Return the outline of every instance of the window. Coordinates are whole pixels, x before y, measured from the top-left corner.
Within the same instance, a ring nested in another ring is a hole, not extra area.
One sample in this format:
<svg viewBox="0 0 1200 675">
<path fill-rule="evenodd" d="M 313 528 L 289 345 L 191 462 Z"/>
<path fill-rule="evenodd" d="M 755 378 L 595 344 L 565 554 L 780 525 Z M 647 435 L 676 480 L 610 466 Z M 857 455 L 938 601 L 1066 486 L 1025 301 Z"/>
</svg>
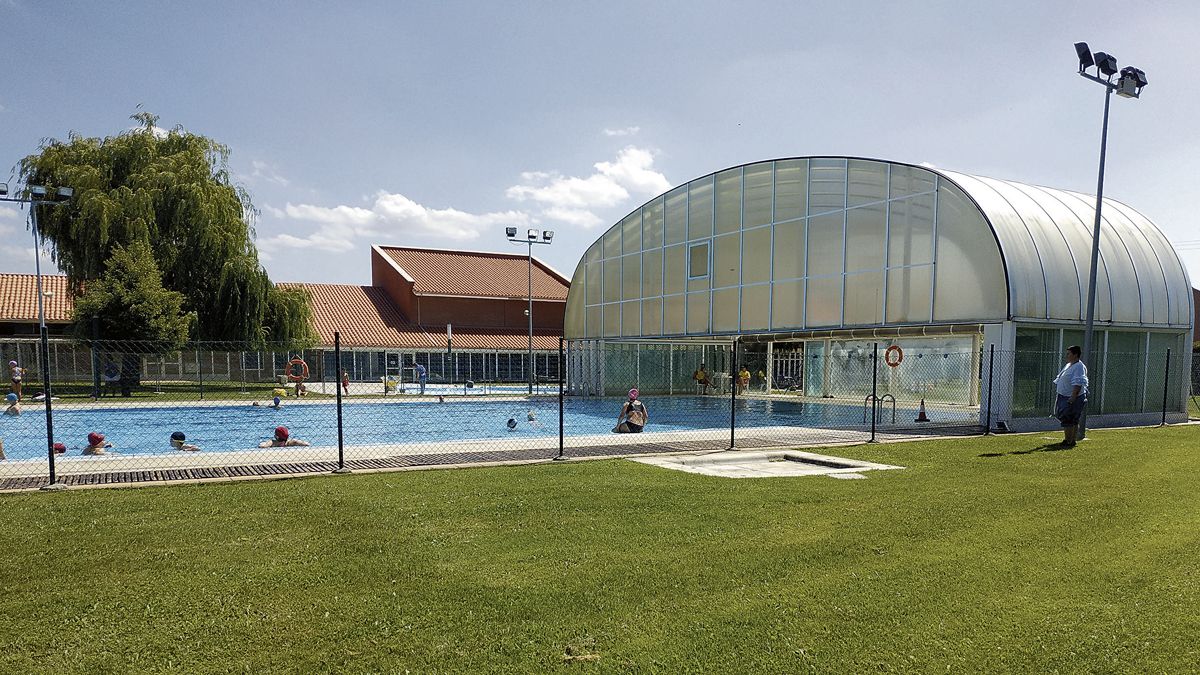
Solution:
<svg viewBox="0 0 1200 675">
<path fill-rule="evenodd" d="M 693 279 L 707 277 L 709 273 L 709 242 L 699 244 L 695 244 L 689 247 L 689 279 Z"/>
</svg>

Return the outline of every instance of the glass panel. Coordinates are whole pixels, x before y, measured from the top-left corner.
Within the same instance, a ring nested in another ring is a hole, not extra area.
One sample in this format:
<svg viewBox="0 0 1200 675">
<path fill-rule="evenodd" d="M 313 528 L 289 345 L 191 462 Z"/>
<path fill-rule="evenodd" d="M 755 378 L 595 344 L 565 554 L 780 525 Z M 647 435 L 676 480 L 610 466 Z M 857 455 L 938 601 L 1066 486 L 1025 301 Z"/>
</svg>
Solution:
<svg viewBox="0 0 1200 675">
<path fill-rule="evenodd" d="M 621 227 L 615 226 L 605 232 L 602 238 L 603 254 L 604 258 L 612 258 L 620 255 L 620 247 Z"/>
<path fill-rule="evenodd" d="M 771 285 L 742 286 L 741 325 L 742 330 L 765 329 L 769 327 Z"/>
<path fill-rule="evenodd" d="M 883 286 L 883 271 L 876 271 L 845 275 L 844 325 L 877 325 L 882 323 Z"/>
<path fill-rule="evenodd" d="M 597 241 L 588 248 L 584 256 L 585 262 L 595 262 L 601 259 L 602 246 L 600 241 Z"/>
<path fill-rule="evenodd" d="M 620 334 L 620 304 L 607 304 L 602 306 L 603 312 L 603 337 L 618 337 Z"/>
<path fill-rule="evenodd" d="M 714 291 L 712 298 L 712 305 L 713 321 L 712 330 L 718 332 L 733 332 L 738 330 L 739 324 L 739 289 L 735 287 Z"/>
<path fill-rule="evenodd" d="M 766 227 L 743 231 L 742 238 L 744 267 L 742 271 L 742 284 L 748 284 L 760 282 L 769 280 L 772 262 L 771 228 Z M 802 260 L 804 255 L 801 250 L 798 254 Z M 784 255 L 796 255 L 789 251 Z"/>
<path fill-rule="evenodd" d="M 622 236 L 622 251 L 627 254 L 640 251 L 641 247 L 641 213 L 640 210 L 628 216 L 621 222 Z"/>
<path fill-rule="evenodd" d="M 896 201 L 889 203 L 888 242 L 888 266 L 898 266 L 924 264 L 933 262 L 933 232 L 934 194 Z"/>
<path fill-rule="evenodd" d="M 685 296 L 680 295 L 676 296 L 669 296 L 663 299 L 664 307 L 664 326 L 663 333 L 669 335 L 679 335 L 684 334 L 685 330 L 684 318 L 685 314 L 684 310 Z"/>
<path fill-rule="evenodd" d="M 808 219 L 808 228 L 807 274 L 813 276 L 843 273 L 843 212 L 820 216 Z"/>
<path fill-rule="evenodd" d="M 592 338 L 597 337 L 601 337 L 602 329 L 602 307 L 599 305 L 585 308 L 585 335 Z"/>
<path fill-rule="evenodd" d="M 939 322 L 963 320 L 1003 320 L 1007 318 L 1007 302 L 1006 281 L 998 250 L 989 227 L 977 210 L 958 190 L 944 186 L 939 189 L 938 198 L 934 320 Z M 1036 284 L 1041 285 L 1040 275 Z"/>
<path fill-rule="evenodd" d="M 603 261 L 604 273 L 604 302 L 614 302 L 620 300 L 620 284 L 621 280 L 620 269 L 620 257 Z"/>
<path fill-rule="evenodd" d="M 803 377 L 804 392 L 806 396 L 824 396 L 824 379 L 825 365 L 827 361 L 826 346 L 825 341 L 805 341 L 804 346 L 805 363 Z"/>
<path fill-rule="evenodd" d="M 894 199 L 914 194 L 934 191 L 936 184 L 936 179 L 933 173 L 920 168 L 896 165 L 891 165 L 890 180 L 890 197 Z"/>
<path fill-rule="evenodd" d="M 784 160 L 775 163 L 775 201 L 774 218 L 776 222 L 794 219 L 806 215 L 807 197 L 807 179 L 808 169 L 806 160 Z"/>
<path fill-rule="evenodd" d="M 603 302 L 603 276 L 602 263 L 598 262 L 594 262 L 585 264 L 585 280 L 586 290 L 585 297 L 587 305 L 591 305 L 598 304 Z"/>
<path fill-rule="evenodd" d="M 1188 382 L 1189 373 L 1184 367 L 1182 348 L 1183 343 L 1182 334 L 1150 333 L 1150 347 L 1147 361 L 1146 388 L 1144 410 L 1148 411 L 1161 412 L 1163 408 L 1163 396 L 1164 378 L 1168 376 L 1167 370 L 1166 351 L 1170 349 L 1169 377 L 1167 384 L 1166 411 L 1171 412 L 1183 411 L 1182 387 Z M 1192 369 L 1200 368 L 1196 362 L 1200 356 L 1193 355 Z"/>
<path fill-rule="evenodd" d="M 662 309 L 662 299 L 658 298 L 643 300 L 642 319 L 642 333 L 645 335 L 657 335 L 661 334 Z"/>
<path fill-rule="evenodd" d="M 622 269 L 622 299 L 625 300 L 637 299 L 641 297 L 641 291 L 640 284 L 642 276 L 640 269 L 640 256 L 635 255 L 621 257 Z"/>
<path fill-rule="evenodd" d="M 740 279 L 740 236 L 736 234 L 715 237 L 714 242 L 713 280 L 713 287 L 726 287 L 739 285 Z"/>
<path fill-rule="evenodd" d="M 1051 329 L 1017 327 L 1014 371 L 1013 418 L 1038 417 L 1048 415 L 1053 411 L 1054 399 L 1053 379 L 1061 367 L 1059 348 L 1059 330 Z"/>
<path fill-rule="evenodd" d="M 887 296 L 886 317 L 887 323 L 929 323 L 931 316 L 931 289 L 933 268 L 930 264 L 926 266 L 895 269 L 888 270 L 887 279 Z"/>
<path fill-rule="evenodd" d="M 835 159 L 810 159 L 809 214 L 818 213 L 845 208 L 845 187 L 846 173 L 845 160 Z"/>
<path fill-rule="evenodd" d="M 709 314 L 710 308 L 709 292 L 691 293 L 687 294 L 687 333 L 692 334 L 708 333 L 710 329 Z"/>
<path fill-rule="evenodd" d="M 848 205 L 852 207 L 859 205 L 885 200 L 888 194 L 888 184 L 887 165 L 882 163 L 862 160 L 849 160 L 849 188 Z"/>
<path fill-rule="evenodd" d="M 641 335 L 641 311 L 640 302 L 636 301 L 621 302 L 621 334 L 628 337 Z"/>
<path fill-rule="evenodd" d="M 665 210 L 665 244 L 671 244 L 683 242 L 686 234 L 687 206 L 687 185 L 675 188 L 666 195 Z"/>
<path fill-rule="evenodd" d="M 688 239 L 692 240 L 711 237 L 713 232 L 713 178 L 709 176 L 692 182 L 689 186 L 688 206 L 689 210 L 688 221 Z"/>
<path fill-rule="evenodd" d="M 650 297 L 662 294 L 662 251 L 657 249 L 642 253 L 642 271 L 643 297 Z"/>
<path fill-rule="evenodd" d="M 777 282 L 772 285 L 771 312 L 771 325 L 773 329 L 799 329 L 803 327 L 804 304 L 804 283 L 802 279 L 797 281 Z"/>
<path fill-rule="evenodd" d="M 835 326 L 839 324 L 841 319 L 842 283 L 842 276 L 836 276 L 817 279 L 809 279 L 807 283 L 806 327 Z"/>
<path fill-rule="evenodd" d="M 716 220 L 715 227 L 717 233 L 726 233 L 738 231 L 741 224 L 741 168 L 724 171 L 716 175 Z"/>
<path fill-rule="evenodd" d="M 775 280 L 796 279 L 804 276 L 805 263 L 804 259 L 805 243 L 805 221 L 799 220 L 774 225 L 774 249 L 776 253 L 774 257 L 772 273 Z"/>
<path fill-rule="evenodd" d="M 885 203 L 881 202 L 873 205 L 851 209 L 846 212 L 846 271 L 876 270 L 884 268 L 885 240 Z"/>
<path fill-rule="evenodd" d="M 643 220 L 643 249 L 662 247 L 664 236 L 663 232 L 664 222 L 664 201 L 661 196 L 642 208 Z"/>
<path fill-rule="evenodd" d="M 709 274 L 709 244 L 707 243 L 692 245 L 689 248 L 689 268 L 688 275 L 690 279 L 705 277 Z"/>
<path fill-rule="evenodd" d="M 1099 391 L 1093 384 L 1099 370 L 1093 373 L 1093 367 L 1089 364 L 1089 375 L 1093 382 L 1089 396 L 1089 406 L 1098 406 L 1103 413 L 1117 413 L 1140 412 L 1146 390 L 1145 333 L 1109 331 L 1107 336 L 1108 346 L 1105 356 L 1106 366 L 1103 372 L 1105 381 L 1113 383 L 1112 387 L 1104 387 L 1102 396 L 1096 396 Z M 1103 346 L 1104 334 L 1097 331 L 1094 335 L 1098 345 Z M 1162 407 L 1160 403 L 1153 406 L 1154 410 Z M 1161 388 L 1161 376 L 1158 380 Z M 1100 351 L 1093 347 L 1094 352 Z"/>
<path fill-rule="evenodd" d="M 768 162 L 744 167 L 744 190 L 743 227 L 749 227 L 771 223 L 771 212 L 772 164 Z"/>
<path fill-rule="evenodd" d="M 665 249 L 665 294 L 683 293 L 687 278 L 687 272 L 685 266 L 686 246 L 673 246 Z"/>
</svg>

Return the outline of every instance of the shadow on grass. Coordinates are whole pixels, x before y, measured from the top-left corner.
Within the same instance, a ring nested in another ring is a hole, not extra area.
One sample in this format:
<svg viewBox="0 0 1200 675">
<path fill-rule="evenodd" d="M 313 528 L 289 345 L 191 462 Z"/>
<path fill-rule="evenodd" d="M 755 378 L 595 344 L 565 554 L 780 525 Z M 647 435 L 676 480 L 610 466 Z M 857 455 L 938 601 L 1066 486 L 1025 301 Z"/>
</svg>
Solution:
<svg viewBox="0 0 1200 675">
<path fill-rule="evenodd" d="M 1017 450 L 1009 452 L 985 453 L 979 454 L 978 457 L 985 458 L 992 458 L 1010 455 L 1027 455 L 1039 452 L 1058 452 L 1072 449 L 1075 446 L 1067 446 L 1060 442 L 1056 443 L 1045 444 L 1027 449 Z"/>
</svg>

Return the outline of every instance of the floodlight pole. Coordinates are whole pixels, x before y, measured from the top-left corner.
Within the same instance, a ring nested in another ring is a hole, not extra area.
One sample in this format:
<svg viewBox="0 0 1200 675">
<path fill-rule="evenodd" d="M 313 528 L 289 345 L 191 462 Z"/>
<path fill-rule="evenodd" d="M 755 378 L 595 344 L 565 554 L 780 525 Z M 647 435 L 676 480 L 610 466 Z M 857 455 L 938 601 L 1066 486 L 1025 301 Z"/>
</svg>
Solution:
<svg viewBox="0 0 1200 675">
<path fill-rule="evenodd" d="M 535 367 L 533 353 L 533 315 L 532 292 L 532 245 L 537 244 L 550 244 L 553 233 L 549 231 L 541 232 L 535 229 L 528 230 L 526 239 L 515 238 L 515 228 L 509 228 L 508 241 L 515 243 L 527 244 L 527 265 L 528 287 L 527 297 L 528 339 L 528 394 L 533 395 L 535 383 Z"/>
<path fill-rule="evenodd" d="M 1096 287 L 1100 234 L 1102 216 L 1101 212 L 1102 206 L 1108 124 L 1111 98 L 1115 85 L 1100 78 L 1081 73 L 1086 78 L 1105 84 L 1105 93 L 1096 198 L 1092 245 L 1089 272 L 1089 278 L 1084 338 L 1081 359 L 1086 364 L 1090 362 L 1091 347 L 1093 343 Z M 1082 439 L 1086 437 L 1086 405 L 1078 421 L 1077 438 Z"/>
</svg>

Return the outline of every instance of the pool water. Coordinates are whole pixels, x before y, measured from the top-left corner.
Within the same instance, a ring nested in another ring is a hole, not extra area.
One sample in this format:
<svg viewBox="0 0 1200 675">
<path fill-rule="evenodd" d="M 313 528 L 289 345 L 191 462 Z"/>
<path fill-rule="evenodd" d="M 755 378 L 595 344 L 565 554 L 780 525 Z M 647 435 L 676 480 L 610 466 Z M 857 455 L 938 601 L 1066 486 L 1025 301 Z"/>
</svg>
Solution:
<svg viewBox="0 0 1200 675">
<path fill-rule="evenodd" d="M 276 426 L 288 426 L 292 436 L 318 446 L 337 445 L 336 406 L 331 404 L 284 405 L 281 409 L 243 405 L 72 409 L 64 408 L 54 410 L 55 439 L 68 445 L 68 456 L 80 456 L 89 431 L 103 432 L 119 454 L 172 454 L 168 439 L 172 431 L 184 431 L 188 441 L 207 451 L 247 450 L 270 438 Z M 558 436 L 558 400 L 550 397 L 531 400 L 504 401 L 457 398 L 441 403 L 426 400 L 367 403 L 348 403 L 342 407 L 345 444 L 362 445 L 516 439 Z M 737 401 L 737 427 L 792 426 L 840 428 L 862 425 L 862 406 L 769 400 L 744 399 Z M 651 416 L 647 431 L 729 429 L 729 400 L 722 397 L 652 397 L 645 401 Z M 9 460 L 46 456 L 45 419 L 40 407 L 29 406 L 20 417 L 0 417 L 0 437 Z M 563 430 L 567 437 L 610 433 L 624 400 L 609 398 L 567 398 Z M 511 432 L 505 423 L 511 418 L 519 423 Z M 526 421 L 529 411 L 533 411 L 536 422 Z"/>
</svg>

